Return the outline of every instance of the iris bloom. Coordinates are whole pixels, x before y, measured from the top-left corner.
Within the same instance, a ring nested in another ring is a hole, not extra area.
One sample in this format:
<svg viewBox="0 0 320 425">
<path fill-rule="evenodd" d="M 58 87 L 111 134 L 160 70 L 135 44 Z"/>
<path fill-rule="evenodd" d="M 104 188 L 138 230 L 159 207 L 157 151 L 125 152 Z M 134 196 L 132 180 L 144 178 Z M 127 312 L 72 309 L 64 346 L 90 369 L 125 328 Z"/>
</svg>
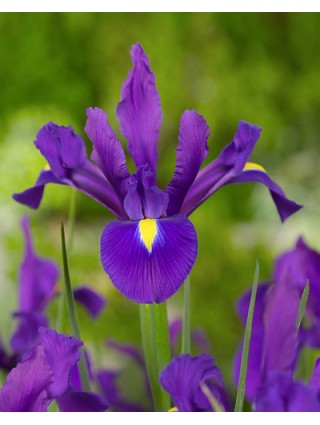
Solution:
<svg viewBox="0 0 320 425">
<path fill-rule="evenodd" d="M 183 354 L 174 358 L 161 372 L 159 381 L 161 385 L 171 396 L 175 407 L 181 412 L 189 412 L 212 411 L 211 403 L 203 391 L 202 385 L 204 384 L 212 394 L 216 400 L 225 410 L 229 410 L 229 402 L 225 390 L 223 386 L 221 373 L 218 367 L 214 365 L 214 361 L 212 357 L 206 354 L 202 354 L 197 356 L 192 356 L 188 354 Z"/>
<path fill-rule="evenodd" d="M 39 335 L 38 331 L 39 327 L 48 327 L 48 320 L 46 314 L 46 308 L 51 301 L 57 294 L 57 285 L 60 273 L 58 266 L 52 259 L 46 258 L 38 255 L 34 248 L 30 228 L 29 218 L 26 215 L 21 221 L 21 227 L 23 232 L 25 248 L 24 253 L 19 272 L 18 299 L 18 310 L 12 314 L 18 320 L 18 324 L 10 339 L 10 343 L 12 354 L 7 354 L 2 346 L 0 340 L 0 368 L 10 371 L 23 356 L 27 352 L 39 342 Z M 104 298 L 91 289 L 86 286 L 79 286 L 74 291 L 74 297 L 77 302 L 81 304 L 92 317 L 97 317 L 101 312 L 105 306 L 106 302 Z"/>
<path fill-rule="evenodd" d="M 200 170 L 202 164 L 208 153 L 209 128 L 203 117 L 193 110 L 186 110 L 181 117 L 176 156 L 176 166 L 172 179 L 164 190 L 158 188 L 156 178 L 157 146 L 162 117 L 159 95 L 155 83 L 155 77 L 150 67 L 149 61 L 140 44 L 134 44 L 131 50 L 133 66 L 122 86 L 120 103 L 116 109 L 122 135 L 128 140 L 128 149 L 136 166 L 135 174 L 129 174 L 123 149 L 108 121 L 107 113 L 98 108 L 88 108 L 85 131 L 93 145 L 92 162 L 87 158 L 84 142 L 80 136 L 75 134 L 72 127 L 62 127 L 52 123 L 46 124 L 38 133 L 35 144 L 49 164 L 40 174 L 34 186 L 12 197 L 19 202 L 35 209 L 39 206 L 45 186 L 50 183 L 72 186 L 98 201 L 111 211 L 120 220 L 109 223 L 101 235 L 101 261 L 104 269 L 117 289 L 128 298 L 139 303 L 162 303 L 177 291 L 191 271 L 197 255 L 197 234 L 188 216 L 209 197 L 224 185 L 245 182 L 259 182 L 268 187 L 282 220 L 299 210 L 300 206 L 286 198 L 281 188 L 273 182 L 261 166 L 248 162 L 261 131 L 259 127 L 240 121 L 232 142 L 223 149 L 218 158 Z"/>
<path fill-rule="evenodd" d="M 282 280 L 272 285 L 264 284 L 258 286 L 252 329 L 249 353 L 248 368 L 246 382 L 246 396 L 250 401 L 255 402 L 259 388 L 265 384 L 269 379 L 269 377 L 277 373 L 285 373 L 289 376 L 293 376 L 298 353 L 297 323 L 300 299 L 300 295 L 297 289 L 291 286 L 290 281 L 290 275 L 287 274 L 282 276 Z M 238 312 L 244 326 L 246 322 L 250 300 L 251 290 L 243 295 L 238 304 Z M 235 380 L 236 386 L 238 381 L 241 361 L 242 345 L 241 345 L 236 356 L 234 368 Z"/>
<path fill-rule="evenodd" d="M 94 393 L 78 391 L 73 388 L 71 384 L 70 379 L 72 369 L 77 363 L 81 355 L 80 349 L 82 342 L 75 338 L 66 336 L 49 329 L 41 328 L 39 331 L 39 342 L 9 374 L 3 386 L 0 390 L 0 412 L 45 412 L 52 401 L 56 400 L 62 411 L 106 411 L 107 405 L 102 397 Z"/>
</svg>

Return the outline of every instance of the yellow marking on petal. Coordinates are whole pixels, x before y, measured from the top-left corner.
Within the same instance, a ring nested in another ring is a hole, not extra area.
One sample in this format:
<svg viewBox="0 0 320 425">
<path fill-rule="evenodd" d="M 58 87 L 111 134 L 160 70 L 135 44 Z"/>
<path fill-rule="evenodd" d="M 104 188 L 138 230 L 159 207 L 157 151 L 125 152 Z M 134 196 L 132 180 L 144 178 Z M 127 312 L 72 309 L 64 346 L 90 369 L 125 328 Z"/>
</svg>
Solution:
<svg viewBox="0 0 320 425">
<path fill-rule="evenodd" d="M 152 251 L 152 246 L 154 242 L 155 238 L 157 234 L 157 223 L 156 219 L 145 218 L 147 219 L 140 220 L 139 225 L 140 238 L 143 242 L 149 253 L 153 252 Z"/>
<path fill-rule="evenodd" d="M 174 407 L 171 408 L 167 411 L 170 412 L 175 412 L 179 411 L 178 408 L 174 406 Z"/>
<path fill-rule="evenodd" d="M 249 162 L 247 162 L 244 167 L 243 170 L 244 171 L 255 170 L 260 171 L 266 173 L 266 170 L 260 165 L 255 163 Z"/>
<path fill-rule="evenodd" d="M 45 168 L 44 166 L 44 170 L 50 170 L 51 169 L 49 163 L 46 163 Z"/>
</svg>

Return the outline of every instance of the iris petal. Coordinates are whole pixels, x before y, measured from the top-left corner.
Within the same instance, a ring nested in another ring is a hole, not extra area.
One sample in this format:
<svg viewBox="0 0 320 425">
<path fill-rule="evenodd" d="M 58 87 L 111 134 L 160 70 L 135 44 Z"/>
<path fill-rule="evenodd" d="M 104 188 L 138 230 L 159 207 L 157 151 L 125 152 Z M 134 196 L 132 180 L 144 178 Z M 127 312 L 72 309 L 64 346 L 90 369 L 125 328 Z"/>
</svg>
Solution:
<svg viewBox="0 0 320 425">
<path fill-rule="evenodd" d="M 156 228 L 154 233 L 154 226 L 140 226 L 141 221 L 111 222 L 105 227 L 101 239 L 101 261 L 104 268 L 114 285 L 123 295 L 132 300 L 141 303 L 161 303 L 173 295 L 180 287 L 190 272 L 197 256 L 197 238 L 195 230 L 191 222 L 185 217 L 177 215 L 172 217 L 155 220 Z"/>
<path fill-rule="evenodd" d="M 162 119 L 162 115 L 159 95 L 155 83 L 155 77 L 150 67 L 149 60 L 139 43 L 132 46 L 131 53 L 133 68 L 129 73 L 127 78 L 122 86 L 121 95 L 122 100 L 117 109 L 117 114 L 120 124 L 121 132 L 128 141 L 128 149 L 136 165 L 141 166 L 149 164 L 152 170 L 155 171 L 157 158 L 157 144 L 159 136 L 159 131 Z"/>
<path fill-rule="evenodd" d="M 195 111 L 186 110 L 183 114 L 180 121 L 179 142 L 176 153 L 177 161 L 175 171 L 173 177 L 166 190 L 170 196 L 170 200 L 168 208 L 168 214 L 175 214 L 179 213 L 183 200 L 189 188 L 195 179 L 199 171 L 202 164 L 208 153 L 208 147 L 207 142 L 210 132 L 209 128 L 204 118 Z"/>
</svg>

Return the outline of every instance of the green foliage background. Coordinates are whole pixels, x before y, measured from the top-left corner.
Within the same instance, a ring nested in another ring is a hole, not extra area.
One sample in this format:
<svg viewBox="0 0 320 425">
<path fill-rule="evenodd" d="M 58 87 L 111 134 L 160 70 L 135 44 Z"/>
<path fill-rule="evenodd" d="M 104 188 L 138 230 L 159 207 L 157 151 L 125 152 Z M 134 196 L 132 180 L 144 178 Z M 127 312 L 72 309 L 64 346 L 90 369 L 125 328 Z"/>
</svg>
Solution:
<svg viewBox="0 0 320 425">
<path fill-rule="evenodd" d="M 304 209 L 282 226 L 266 189 L 257 185 L 237 185 L 224 188 L 205 203 L 191 217 L 199 236 L 199 256 L 191 276 L 192 306 L 192 325 L 206 330 L 212 345 L 212 352 L 228 386 L 232 392 L 232 359 L 243 332 L 235 311 L 236 298 L 249 286 L 253 276 L 256 258 L 260 263 L 262 281 L 271 279 L 274 258 L 284 249 L 290 249 L 300 234 L 313 246 L 320 250 L 319 220 L 320 182 L 319 170 L 320 98 L 319 70 L 320 16 L 316 14 L 204 13 L 120 13 L 80 13 L 0 14 L 0 78 L 1 84 L 0 107 L 0 223 L 0 333 L 6 344 L 13 326 L 10 314 L 15 308 L 19 266 L 23 253 L 23 243 L 19 223 L 23 214 L 30 214 L 37 252 L 61 262 L 59 225 L 61 220 L 67 220 L 70 189 L 63 187 L 48 187 L 40 210 L 31 211 L 11 200 L 11 194 L 32 185 L 45 161 L 31 143 L 40 127 L 50 120 L 65 126 L 71 124 L 84 138 L 85 109 L 90 106 L 99 106 L 105 109 L 122 142 L 115 113 L 122 82 L 131 66 L 129 52 L 131 44 L 140 41 L 148 55 L 157 78 L 164 116 L 159 145 L 158 182 L 163 188 L 171 178 L 175 163 L 175 153 L 180 116 L 185 109 L 195 109 L 205 117 L 211 129 L 209 162 L 231 140 L 240 118 L 258 125 L 264 129 L 251 159 L 262 164 L 292 199 L 305 205 Z M 123 298 L 113 287 L 101 268 L 99 260 L 99 240 L 102 229 L 112 217 L 105 209 L 79 194 L 77 198 L 77 216 L 74 245 L 71 255 L 71 276 L 74 284 L 89 283 L 108 298 L 108 307 L 100 319 L 94 322 L 79 310 L 83 337 L 97 365 L 121 366 L 122 361 L 103 345 L 108 337 L 141 345 L 137 306 Z M 180 317 L 182 296 L 178 292 L 169 303 L 170 318 Z M 53 303 L 50 313 L 54 325 L 57 312 L 57 303 Z M 69 331 L 66 316 L 62 330 Z"/>
</svg>

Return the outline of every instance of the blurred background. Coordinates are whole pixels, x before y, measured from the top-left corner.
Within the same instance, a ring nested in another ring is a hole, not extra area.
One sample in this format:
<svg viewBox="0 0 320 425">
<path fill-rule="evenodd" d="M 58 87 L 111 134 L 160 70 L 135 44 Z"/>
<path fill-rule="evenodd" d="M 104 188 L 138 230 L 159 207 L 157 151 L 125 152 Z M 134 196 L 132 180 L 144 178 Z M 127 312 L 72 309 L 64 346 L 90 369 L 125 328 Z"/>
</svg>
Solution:
<svg viewBox="0 0 320 425">
<path fill-rule="evenodd" d="M 23 255 L 23 241 L 19 223 L 24 214 L 30 215 L 37 252 L 61 262 L 59 222 L 67 220 L 71 190 L 67 187 L 47 186 L 40 210 L 32 211 L 14 202 L 11 195 L 32 185 L 45 161 L 33 145 L 36 133 L 48 120 L 63 125 L 71 125 L 85 138 L 89 154 L 92 149 L 84 133 L 85 109 L 90 106 L 99 106 L 107 111 L 112 126 L 125 146 L 125 141 L 120 134 L 115 112 L 120 96 L 121 85 L 131 66 L 129 51 L 132 44 L 139 40 L 151 61 L 162 103 L 163 119 L 159 145 L 158 182 L 163 189 L 170 180 L 174 169 L 180 116 L 185 109 L 195 109 L 206 118 L 211 130 L 209 142 L 210 152 L 206 163 L 212 160 L 232 138 L 240 119 L 259 125 L 263 130 L 252 157 L 253 161 L 262 164 L 290 198 L 304 205 L 303 209 L 282 225 L 266 188 L 256 184 L 235 185 L 223 188 L 198 209 L 191 217 L 199 237 L 199 256 L 191 275 L 191 318 L 193 327 L 202 329 L 207 333 L 216 362 L 221 367 L 226 384 L 232 393 L 232 360 L 243 332 L 235 311 L 236 300 L 252 281 L 256 259 L 260 262 L 261 280 L 271 280 L 274 258 L 284 250 L 291 249 L 300 234 L 310 245 L 320 250 L 319 214 L 320 210 L 319 136 L 320 132 L 319 34 L 320 14 L 276 13 L 154 13 L 150 14 L 104 13 L 4 14 L 0 15 L 0 79 L 1 83 L 0 112 L 0 336 L 6 344 L 14 324 L 9 314 L 15 309 L 19 265 Z M 102 316 L 94 322 L 79 308 L 82 336 L 98 366 L 111 363 L 121 367 L 121 358 L 113 356 L 103 343 L 108 338 L 140 345 L 138 306 L 121 297 L 102 270 L 99 258 L 99 242 L 102 229 L 113 218 L 106 209 L 78 193 L 74 242 L 70 256 L 71 278 L 74 284 L 88 283 L 108 299 L 108 305 Z M 181 290 L 168 302 L 171 321 L 181 316 L 182 297 Z M 52 305 L 50 313 L 54 325 L 57 312 L 57 302 Z M 68 324 L 66 316 L 62 329 L 68 333 Z"/>
</svg>

